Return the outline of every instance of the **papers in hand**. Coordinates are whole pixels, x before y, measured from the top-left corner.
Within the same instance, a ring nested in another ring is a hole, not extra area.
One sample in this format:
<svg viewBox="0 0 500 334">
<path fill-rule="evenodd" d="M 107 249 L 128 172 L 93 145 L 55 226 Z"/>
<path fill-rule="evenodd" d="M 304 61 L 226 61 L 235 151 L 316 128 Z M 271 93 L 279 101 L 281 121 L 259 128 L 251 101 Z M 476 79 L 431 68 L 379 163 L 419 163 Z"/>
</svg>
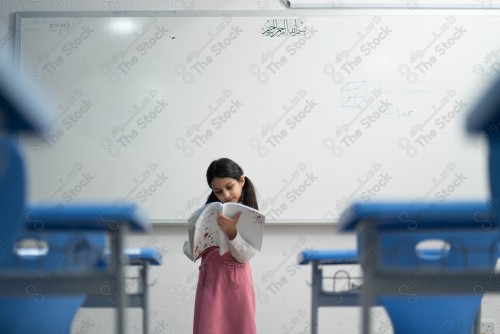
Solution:
<svg viewBox="0 0 500 334">
<path fill-rule="evenodd" d="M 206 205 L 195 211 L 188 219 L 187 225 L 189 241 L 184 244 L 184 253 L 195 262 L 207 248 L 214 246 L 219 246 L 221 256 L 229 250 L 229 241 L 227 236 L 219 227 L 217 223 L 217 216 L 220 212 L 229 217 L 233 217 L 239 212 L 241 212 L 237 225 L 237 230 L 241 237 L 255 249 L 260 251 L 262 246 L 263 232 L 265 228 L 265 216 L 258 211 L 250 207 L 237 203 L 226 203 L 214 202 Z"/>
</svg>

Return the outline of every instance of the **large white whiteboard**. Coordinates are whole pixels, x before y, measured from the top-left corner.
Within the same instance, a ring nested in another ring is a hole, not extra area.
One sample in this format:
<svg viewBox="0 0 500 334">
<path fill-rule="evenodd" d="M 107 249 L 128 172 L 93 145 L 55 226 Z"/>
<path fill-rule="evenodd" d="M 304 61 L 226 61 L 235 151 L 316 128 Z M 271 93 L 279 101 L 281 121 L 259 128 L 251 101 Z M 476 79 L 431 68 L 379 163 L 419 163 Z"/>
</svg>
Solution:
<svg viewBox="0 0 500 334">
<path fill-rule="evenodd" d="M 204 175 L 211 160 L 228 156 L 238 162 L 257 187 L 261 211 L 267 214 L 269 222 L 334 222 L 348 203 L 353 200 L 392 199 L 427 200 L 481 199 L 488 198 L 486 162 L 487 148 L 484 139 L 468 136 L 464 130 L 465 116 L 500 68 L 500 17 L 497 11 L 307 11 L 104 13 L 79 12 L 19 13 L 16 18 L 16 50 L 20 69 L 53 95 L 58 115 L 45 139 L 21 138 L 28 156 L 29 198 L 35 202 L 76 202 L 94 200 L 136 201 L 156 223 L 180 222 L 205 201 L 209 191 Z"/>
</svg>

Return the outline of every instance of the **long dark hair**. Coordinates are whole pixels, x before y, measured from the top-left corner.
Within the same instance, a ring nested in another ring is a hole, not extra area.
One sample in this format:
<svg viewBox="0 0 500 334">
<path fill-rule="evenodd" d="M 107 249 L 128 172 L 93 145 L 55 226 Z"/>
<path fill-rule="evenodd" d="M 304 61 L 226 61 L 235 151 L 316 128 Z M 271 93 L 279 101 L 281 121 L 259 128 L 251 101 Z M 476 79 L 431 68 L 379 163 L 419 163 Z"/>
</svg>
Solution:
<svg viewBox="0 0 500 334">
<path fill-rule="evenodd" d="M 226 158 L 221 158 L 212 162 L 208 168 L 206 174 L 207 183 L 211 188 L 211 183 L 214 178 L 233 178 L 239 182 L 244 173 L 241 167 L 237 163 L 230 159 Z M 245 176 L 245 182 L 243 186 L 240 201 L 243 204 L 258 210 L 258 206 L 256 196 L 256 192 L 253 184 L 249 178 Z M 216 202 L 219 201 L 213 191 L 212 191 L 208 197 L 206 203 Z"/>
</svg>

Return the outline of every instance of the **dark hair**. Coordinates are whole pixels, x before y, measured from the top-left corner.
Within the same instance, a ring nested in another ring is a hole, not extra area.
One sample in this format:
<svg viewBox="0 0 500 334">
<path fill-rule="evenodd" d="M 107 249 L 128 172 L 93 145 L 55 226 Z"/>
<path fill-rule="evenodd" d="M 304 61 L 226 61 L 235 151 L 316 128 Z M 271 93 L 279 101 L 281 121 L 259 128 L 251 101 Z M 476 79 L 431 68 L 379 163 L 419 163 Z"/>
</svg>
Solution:
<svg viewBox="0 0 500 334">
<path fill-rule="evenodd" d="M 206 174 L 207 183 L 211 188 L 211 183 L 214 178 L 232 178 L 238 181 L 244 174 L 242 168 L 235 162 L 227 158 L 221 158 L 212 162 L 208 168 Z M 245 182 L 243 186 L 241 198 L 240 199 L 241 203 L 258 210 L 258 206 L 256 196 L 256 192 L 253 184 L 249 178 L 245 176 Z M 206 203 L 216 202 L 219 201 L 213 191 L 212 191 L 208 197 Z"/>
</svg>

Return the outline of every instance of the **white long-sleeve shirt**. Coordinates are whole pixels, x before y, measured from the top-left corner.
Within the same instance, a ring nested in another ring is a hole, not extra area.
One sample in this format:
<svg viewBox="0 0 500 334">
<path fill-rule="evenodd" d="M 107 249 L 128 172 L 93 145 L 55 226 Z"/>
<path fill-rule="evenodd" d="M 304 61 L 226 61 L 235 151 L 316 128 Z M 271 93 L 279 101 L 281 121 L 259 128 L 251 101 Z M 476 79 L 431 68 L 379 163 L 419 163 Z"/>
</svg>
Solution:
<svg viewBox="0 0 500 334">
<path fill-rule="evenodd" d="M 255 254 L 256 250 L 237 233 L 236 237 L 232 240 L 229 240 L 229 250 L 231 254 L 237 261 L 241 263 L 245 263 L 249 261 Z M 190 260 L 194 261 L 194 256 L 193 258 L 192 250 L 189 245 L 189 241 L 185 241 L 183 247 L 183 252 Z"/>
<path fill-rule="evenodd" d="M 230 251 L 232 256 L 240 263 L 245 263 L 249 261 L 255 254 L 255 249 L 247 242 L 241 237 L 238 232 L 236 236 L 233 240 L 229 240 Z"/>
</svg>

